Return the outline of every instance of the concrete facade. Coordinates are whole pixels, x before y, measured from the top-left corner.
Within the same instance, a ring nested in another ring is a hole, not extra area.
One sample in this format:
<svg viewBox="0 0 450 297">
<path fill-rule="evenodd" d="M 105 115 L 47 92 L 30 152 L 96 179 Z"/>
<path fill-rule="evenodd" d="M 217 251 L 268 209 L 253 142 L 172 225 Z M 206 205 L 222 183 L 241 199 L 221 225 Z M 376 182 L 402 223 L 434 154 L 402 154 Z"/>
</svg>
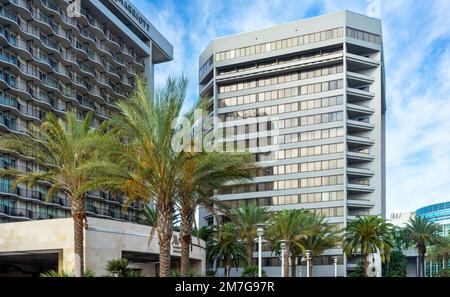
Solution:
<svg viewBox="0 0 450 297">
<path fill-rule="evenodd" d="M 151 227 L 137 224 L 94 218 L 88 218 L 88 227 L 85 231 L 85 266 L 97 276 L 101 276 L 106 274 L 105 268 L 108 261 L 113 259 L 128 258 L 132 263 L 132 267 L 141 271 L 144 276 L 157 276 L 159 248 L 156 233 L 150 241 Z M 74 256 L 73 222 L 72 218 L 60 219 L 0 224 L 0 265 L 7 263 L 8 258 L 17 255 L 58 254 L 57 268 L 59 271 L 74 272 Z M 191 267 L 200 274 L 204 275 L 206 258 L 205 243 L 201 240 L 193 238 L 190 256 Z M 178 243 L 178 233 L 175 231 L 170 252 L 174 261 L 180 258 L 180 247 Z M 38 268 L 30 268 L 34 264 L 30 261 L 26 266 L 29 270 Z"/>
<path fill-rule="evenodd" d="M 258 172 L 252 183 L 243 186 L 229 185 L 217 197 L 234 208 L 243 203 L 256 203 L 273 211 L 285 209 L 302 208 L 322 213 L 338 229 L 345 227 L 348 221 L 359 215 L 385 215 L 385 88 L 381 20 L 346 11 L 342 11 L 260 30 L 214 39 L 199 57 L 199 87 L 201 96 L 209 98 L 211 102 L 209 114 L 217 118 L 215 129 L 230 129 L 236 145 L 241 145 L 255 154 L 255 160 L 262 170 Z M 316 258 L 318 275 L 329 276 L 334 274 L 332 256 L 340 256 L 339 265 L 340 275 L 346 275 L 346 271 L 354 269 L 355 264 L 347 261 L 340 251 L 334 250 Z M 264 267 L 268 272 L 278 265 L 279 259 L 267 249 L 265 253 Z M 200 212 L 201 225 L 216 224 L 214 217 L 202 208 Z M 255 118 L 267 118 L 267 123 L 244 123 Z M 257 150 L 265 147 L 271 147 L 265 153 Z M 269 132 L 276 132 L 276 136 L 262 135 Z"/>
</svg>

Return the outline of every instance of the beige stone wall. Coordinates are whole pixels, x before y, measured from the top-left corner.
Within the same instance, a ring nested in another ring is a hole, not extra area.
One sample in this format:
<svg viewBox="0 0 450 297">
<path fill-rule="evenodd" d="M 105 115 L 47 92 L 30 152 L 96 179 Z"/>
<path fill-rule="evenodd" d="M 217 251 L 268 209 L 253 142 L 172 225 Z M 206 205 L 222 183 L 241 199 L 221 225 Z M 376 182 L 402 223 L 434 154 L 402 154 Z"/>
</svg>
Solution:
<svg viewBox="0 0 450 297">
<path fill-rule="evenodd" d="M 43 251 L 45 250 L 59 252 L 61 261 L 59 269 L 63 269 L 66 271 L 74 271 L 74 252 L 73 229 L 73 223 L 72 219 L 55 219 L 53 220 L 47 220 L 0 224 L 0 253 L 5 252 L 28 251 Z"/>
<path fill-rule="evenodd" d="M 151 228 L 143 225 L 92 218 L 88 218 L 88 228 L 85 232 L 85 261 L 86 267 L 98 276 L 104 275 L 106 264 L 109 260 L 122 258 L 122 251 L 140 252 L 144 253 L 159 254 L 156 232 L 150 242 L 149 239 Z M 0 224 L 0 253 L 20 251 L 41 251 L 45 250 L 59 252 L 60 256 L 60 269 L 70 272 L 74 269 L 73 234 L 73 223 L 72 218 L 60 219 Z M 201 240 L 199 248 L 197 238 L 193 238 L 194 247 L 191 252 L 192 266 L 203 274 L 205 270 L 205 243 Z M 135 267 L 140 268 L 146 276 L 155 276 L 155 264 L 148 264 L 136 263 Z M 179 251 L 176 247 L 171 249 L 174 257 L 180 256 Z"/>
</svg>

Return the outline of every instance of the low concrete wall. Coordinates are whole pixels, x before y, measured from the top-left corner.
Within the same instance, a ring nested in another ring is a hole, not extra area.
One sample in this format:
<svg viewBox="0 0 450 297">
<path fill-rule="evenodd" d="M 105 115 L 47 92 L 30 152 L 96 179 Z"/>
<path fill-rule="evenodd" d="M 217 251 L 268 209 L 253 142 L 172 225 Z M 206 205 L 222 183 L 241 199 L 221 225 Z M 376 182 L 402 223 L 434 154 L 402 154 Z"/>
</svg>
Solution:
<svg viewBox="0 0 450 297">
<path fill-rule="evenodd" d="M 94 218 L 88 218 L 88 228 L 85 232 L 85 261 L 86 267 L 98 276 L 105 274 L 106 263 L 110 260 L 121 258 L 124 251 L 153 254 L 159 255 L 159 248 L 156 232 L 150 242 L 151 227 L 137 224 Z M 73 220 L 70 218 L 0 224 L 0 253 L 15 252 L 50 251 L 59 253 L 59 270 L 74 271 L 74 259 Z M 206 264 L 206 259 L 205 243 L 201 240 L 198 246 L 198 238 L 193 238 L 193 246 L 191 253 L 192 267 L 204 275 Z M 134 263 L 134 267 L 141 269 L 145 276 L 155 276 L 155 263 Z M 180 257 L 178 233 L 174 231 L 174 237 L 171 245 L 172 257 Z"/>
</svg>

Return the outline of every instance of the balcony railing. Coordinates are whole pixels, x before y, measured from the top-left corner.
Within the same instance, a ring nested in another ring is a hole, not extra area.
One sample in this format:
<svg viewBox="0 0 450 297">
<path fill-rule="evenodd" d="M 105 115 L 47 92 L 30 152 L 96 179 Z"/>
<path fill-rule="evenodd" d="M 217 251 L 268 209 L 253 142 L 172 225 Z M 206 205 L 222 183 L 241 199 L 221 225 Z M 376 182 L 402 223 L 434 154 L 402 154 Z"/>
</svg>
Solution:
<svg viewBox="0 0 450 297">
<path fill-rule="evenodd" d="M 6 215 L 11 217 L 27 219 L 34 220 L 55 219 L 56 218 L 63 218 L 67 217 L 65 215 L 61 215 L 44 212 L 38 212 L 25 208 L 13 207 L 2 205 L 0 205 L 0 214 Z"/>
</svg>

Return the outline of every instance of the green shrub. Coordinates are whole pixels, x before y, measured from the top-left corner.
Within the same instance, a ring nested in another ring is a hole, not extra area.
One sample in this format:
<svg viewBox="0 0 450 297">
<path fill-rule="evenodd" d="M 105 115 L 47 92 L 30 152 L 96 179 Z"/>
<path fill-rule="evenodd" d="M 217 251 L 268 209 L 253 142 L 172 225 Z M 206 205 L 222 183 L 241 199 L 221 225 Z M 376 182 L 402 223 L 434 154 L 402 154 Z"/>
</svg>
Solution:
<svg viewBox="0 0 450 297">
<path fill-rule="evenodd" d="M 365 269 L 364 262 L 362 261 L 360 261 L 357 266 L 355 270 L 355 271 L 352 272 L 348 274 L 348 277 L 365 277 Z"/>
<path fill-rule="evenodd" d="M 49 271 L 41 273 L 40 276 L 41 277 L 74 277 L 74 275 L 75 274 L 64 271 L 63 271 L 60 273 L 54 270 L 49 270 Z M 84 276 L 87 277 L 95 277 L 95 274 L 91 271 L 88 269 L 87 269 Z"/>
<path fill-rule="evenodd" d="M 112 277 L 140 277 L 141 275 L 139 271 L 136 271 L 130 268 L 129 267 L 130 262 L 126 259 L 114 259 L 116 260 L 112 260 L 108 261 L 106 269 L 107 273 L 108 272 L 107 276 Z"/>
<path fill-rule="evenodd" d="M 190 268 L 188 272 L 188 277 L 200 277 L 201 275 L 197 270 Z M 180 270 L 178 269 L 174 269 L 172 270 L 171 271 L 171 276 L 174 277 L 181 277 Z"/>
<path fill-rule="evenodd" d="M 387 265 L 387 271 L 386 276 L 389 277 L 406 277 L 407 275 L 407 259 L 405 255 L 400 251 L 393 251 L 391 254 L 389 263 Z"/>
<path fill-rule="evenodd" d="M 241 275 L 243 277 L 258 277 L 258 266 L 252 266 L 248 267 L 245 267 Z M 266 274 L 264 270 L 262 270 L 262 276 L 265 277 L 266 275 Z"/>
<path fill-rule="evenodd" d="M 439 277 L 450 277 L 450 268 L 445 268 L 447 269 L 440 270 L 438 274 Z"/>
</svg>

